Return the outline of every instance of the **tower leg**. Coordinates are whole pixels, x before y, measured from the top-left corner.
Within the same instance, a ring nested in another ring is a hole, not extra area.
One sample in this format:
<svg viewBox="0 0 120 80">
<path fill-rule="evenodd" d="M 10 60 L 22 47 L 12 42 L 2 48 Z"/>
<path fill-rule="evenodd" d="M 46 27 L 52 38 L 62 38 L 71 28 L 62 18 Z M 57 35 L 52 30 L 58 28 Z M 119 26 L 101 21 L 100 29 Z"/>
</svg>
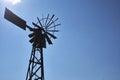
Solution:
<svg viewBox="0 0 120 80">
<path fill-rule="evenodd" d="M 28 69 L 26 77 L 26 80 L 44 80 L 44 71 L 43 58 L 43 49 L 41 48 L 42 49 L 33 47 L 32 48 L 31 54 L 29 62 Z"/>
</svg>

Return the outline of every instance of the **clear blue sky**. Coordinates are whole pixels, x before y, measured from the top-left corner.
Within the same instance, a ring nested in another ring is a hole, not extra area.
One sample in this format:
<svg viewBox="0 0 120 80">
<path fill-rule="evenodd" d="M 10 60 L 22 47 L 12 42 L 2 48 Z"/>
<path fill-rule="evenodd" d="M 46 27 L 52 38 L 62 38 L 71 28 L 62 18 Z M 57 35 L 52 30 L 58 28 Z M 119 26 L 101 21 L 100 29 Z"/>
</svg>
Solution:
<svg viewBox="0 0 120 80">
<path fill-rule="evenodd" d="M 59 39 L 53 40 L 54 45 L 47 46 L 47 49 L 44 49 L 45 80 L 120 80 L 120 0 L 21 0 L 21 3 L 20 3 L 16 5 L 11 5 L 13 4 L 3 2 L 3 0 L 0 0 L 0 80 L 25 80 L 28 64 L 30 53 L 32 48 L 27 35 L 31 32 L 28 31 L 30 30 L 24 31 L 13 24 L 9 22 L 3 18 L 4 14 L 4 8 L 6 7 L 8 8 L 16 14 L 23 18 L 25 20 L 26 20 L 28 25 L 32 26 L 31 22 L 35 22 L 37 21 L 36 17 L 42 18 L 42 15 L 46 16 L 48 13 L 52 15 L 53 14 L 60 18 L 58 22 L 59 24 L 59 21 L 62 25 L 57 28 L 61 31 L 58 33 L 56 33 L 56 37 L 57 35 Z"/>
</svg>

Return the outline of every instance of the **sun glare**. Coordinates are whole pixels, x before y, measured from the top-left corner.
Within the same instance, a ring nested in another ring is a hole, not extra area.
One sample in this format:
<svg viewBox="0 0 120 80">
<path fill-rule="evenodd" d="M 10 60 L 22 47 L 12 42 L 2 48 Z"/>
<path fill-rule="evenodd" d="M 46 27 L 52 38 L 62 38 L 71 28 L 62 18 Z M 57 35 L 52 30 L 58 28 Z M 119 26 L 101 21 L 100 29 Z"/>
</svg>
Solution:
<svg viewBox="0 0 120 80">
<path fill-rule="evenodd" d="M 11 2 L 14 6 L 15 5 L 21 2 L 21 0 L 7 0 L 7 2 Z"/>
</svg>

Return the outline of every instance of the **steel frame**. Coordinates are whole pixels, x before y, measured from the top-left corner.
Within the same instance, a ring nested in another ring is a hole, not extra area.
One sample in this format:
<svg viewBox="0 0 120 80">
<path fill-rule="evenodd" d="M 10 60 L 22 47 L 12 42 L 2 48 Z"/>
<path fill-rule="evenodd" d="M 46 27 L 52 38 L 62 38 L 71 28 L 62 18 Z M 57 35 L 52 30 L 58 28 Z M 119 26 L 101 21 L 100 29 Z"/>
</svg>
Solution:
<svg viewBox="0 0 120 80">
<path fill-rule="evenodd" d="M 26 77 L 26 80 L 44 80 L 44 70 L 43 57 L 43 49 L 41 48 L 42 49 L 38 48 L 37 48 L 33 46 L 32 49 L 30 58 L 29 62 L 28 69 Z"/>
</svg>

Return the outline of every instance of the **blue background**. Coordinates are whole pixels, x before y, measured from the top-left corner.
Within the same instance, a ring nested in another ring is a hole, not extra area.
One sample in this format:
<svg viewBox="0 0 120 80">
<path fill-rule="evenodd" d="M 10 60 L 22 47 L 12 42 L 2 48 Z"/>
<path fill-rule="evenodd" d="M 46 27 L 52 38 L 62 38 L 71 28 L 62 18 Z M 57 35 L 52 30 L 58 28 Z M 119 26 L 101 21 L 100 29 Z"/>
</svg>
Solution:
<svg viewBox="0 0 120 80">
<path fill-rule="evenodd" d="M 47 45 L 47 49 L 44 49 L 45 80 L 120 80 L 120 0 L 22 0 L 21 3 L 17 4 L 18 5 L 13 5 L 2 0 L 0 0 L 0 80 L 25 80 L 28 64 L 29 59 L 32 46 L 29 42 L 29 39 L 28 34 L 31 32 L 28 30 L 25 31 L 4 19 L 4 11 L 5 7 L 9 8 L 10 10 L 25 20 L 26 20 L 28 25 L 32 26 L 31 22 L 35 22 L 37 21 L 36 17 L 42 18 L 43 15 L 45 17 L 48 13 L 52 15 L 53 14 L 57 15 L 55 16 L 61 19 L 56 23 L 61 23 L 62 25 L 57 27 L 60 31 L 61 32 L 55 34 L 58 38 L 59 39 L 53 40 L 54 45 Z"/>
</svg>

